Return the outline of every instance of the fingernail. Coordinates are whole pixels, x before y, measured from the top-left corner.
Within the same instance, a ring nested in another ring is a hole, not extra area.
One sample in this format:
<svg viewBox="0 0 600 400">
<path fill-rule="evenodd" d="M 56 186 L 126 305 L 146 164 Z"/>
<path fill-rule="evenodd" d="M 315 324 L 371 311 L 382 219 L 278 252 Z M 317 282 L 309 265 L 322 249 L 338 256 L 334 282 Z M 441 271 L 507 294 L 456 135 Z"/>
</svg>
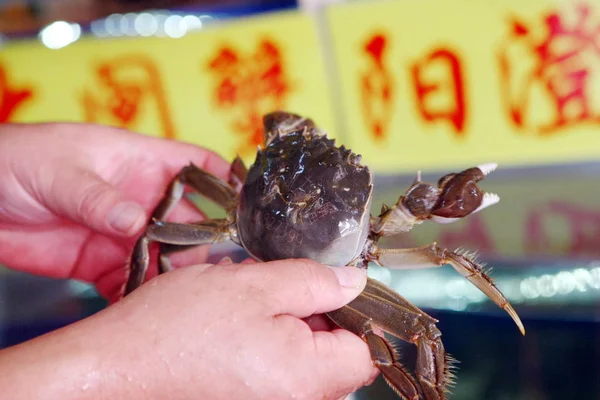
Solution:
<svg viewBox="0 0 600 400">
<path fill-rule="evenodd" d="M 110 212 L 108 216 L 108 222 L 114 230 L 120 233 L 131 234 L 135 232 L 142 227 L 146 220 L 146 216 L 143 209 L 137 203 L 131 202 L 123 202 L 116 205 Z"/>
<path fill-rule="evenodd" d="M 348 288 L 356 289 L 360 288 L 365 285 L 366 279 L 366 275 L 365 271 L 359 268 L 354 267 L 342 266 L 344 267 L 327 266 L 333 271 L 337 278 L 341 286 Z"/>
<path fill-rule="evenodd" d="M 228 256 L 225 256 L 216 264 L 221 265 L 226 265 L 231 264 L 233 263 L 232 259 Z"/>
</svg>

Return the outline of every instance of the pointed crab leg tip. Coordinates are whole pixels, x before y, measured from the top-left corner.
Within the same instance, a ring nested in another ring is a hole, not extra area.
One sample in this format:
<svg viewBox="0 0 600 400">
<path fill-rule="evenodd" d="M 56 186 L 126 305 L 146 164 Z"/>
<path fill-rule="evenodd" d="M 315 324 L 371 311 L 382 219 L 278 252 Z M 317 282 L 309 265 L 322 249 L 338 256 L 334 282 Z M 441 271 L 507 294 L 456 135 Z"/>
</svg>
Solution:
<svg viewBox="0 0 600 400">
<path fill-rule="evenodd" d="M 496 163 L 485 163 L 478 166 L 478 167 L 482 172 L 485 175 L 487 175 L 494 171 L 498 166 L 498 164 Z"/>
<path fill-rule="evenodd" d="M 510 304 L 507 304 L 504 308 L 505 310 L 510 316 L 516 324 L 522 335 L 525 336 L 525 329 L 523 324 L 516 312 Z"/>
</svg>

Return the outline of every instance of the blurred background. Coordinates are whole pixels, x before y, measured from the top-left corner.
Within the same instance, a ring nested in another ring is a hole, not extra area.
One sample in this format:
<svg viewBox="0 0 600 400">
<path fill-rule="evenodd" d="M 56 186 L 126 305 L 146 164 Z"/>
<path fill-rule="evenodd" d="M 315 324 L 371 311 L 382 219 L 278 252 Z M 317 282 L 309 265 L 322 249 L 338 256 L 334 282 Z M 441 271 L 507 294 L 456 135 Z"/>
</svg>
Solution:
<svg viewBox="0 0 600 400">
<path fill-rule="evenodd" d="M 514 0 L 477 2 L 472 0 L 302 1 L 270 1 L 4 0 L 0 2 L 0 122 L 85 121 L 124 127 L 141 133 L 195 143 L 212 149 L 231 159 L 239 153 L 249 164 L 261 136 L 261 115 L 278 108 L 310 116 L 340 142 L 361 154 L 376 176 L 375 214 L 382 203 L 393 205 L 420 169 L 425 180 L 436 181 L 440 175 L 485 162 L 498 162 L 500 167 L 480 186 L 501 196 L 500 204 L 449 226 L 423 223 L 408 234 L 388 240 L 386 246 L 416 246 L 436 241 L 444 247 L 476 250 L 492 269 L 492 278 L 511 301 L 528 331 L 523 338 L 510 318 L 448 266 L 429 270 L 393 271 L 373 266 L 369 272 L 438 319 L 447 351 L 460 361 L 453 400 L 504 400 L 600 399 L 600 191 L 600 4 L 590 1 Z M 13 345 L 93 314 L 107 305 L 93 288 L 81 282 L 46 279 L 1 268 L 0 273 L 0 346 Z M 353 395 L 354 399 L 396 399 L 382 378 Z M 241 260 L 246 255 L 234 246 L 225 245 L 212 248 L 214 260 L 227 254 Z M 412 368 L 416 348 L 398 342 L 407 366 Z"/>
</svg>

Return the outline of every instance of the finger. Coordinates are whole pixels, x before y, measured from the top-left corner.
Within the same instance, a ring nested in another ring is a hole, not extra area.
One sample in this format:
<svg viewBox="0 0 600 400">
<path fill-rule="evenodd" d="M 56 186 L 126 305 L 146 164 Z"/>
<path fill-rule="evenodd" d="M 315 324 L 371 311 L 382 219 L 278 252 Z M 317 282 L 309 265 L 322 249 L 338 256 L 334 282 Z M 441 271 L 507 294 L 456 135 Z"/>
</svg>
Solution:
<svg viewBox="0 0 600 400">
<path fill-rule="evenodd" d="M 113 304 L 119 301 L 123 298 L 123 291 L 127 276 L 127 272 L 125 268 L 121 267 L 119 268 L 114 268 L 98 278 L 95 283 L 95 287 L 99 294 L 107 300 L 109 304 Z"/>
<path fill-rule="evenodd" d="M 190 267 L 193 268 L 195 273 L 202 273 L 209 270 L 217 267 L 217 265 L 215 264 L 208 263 L 204 263 L 202 264 L 198 264 Z M 223 264 L 226 265 L 226 263 Z"/>
<path fill-rule="evenodd" d="M 51 210 L 58 215 L 66 217 L 75 222 L 85 225 L 98 232 L 111 235 L 131 236 L 140 231 L 146 222 L 147 217 L 143 208 L 137 203 L 124 199 L 116 188 L 91 171 L 77 168 L 69 167 L 55 170 L 54 175 L 47 181 L 36 183 L 36 186 L 40 187 L 41 201 Z"/>
<path fill-rule="evenodd" d="M 310 327 L 313 332 L 320 331 L 331 331 L 335 326 L 330 319 L 323 315 L 313 315 L 303 319 L 304 322 Z"/>
<path fill-rule="evenodd" d="M 0 263 L 14 269 L 33 274 L 62 279 L 70 277 L 73 268 L 76 262 L 81 256 L 80 248 L 87 242 L 88 233 L 85 228 L 71 224 L 53 227 L 42 230 L 34 226 L 21 226 L 16 225 L 0 226 Z"/>
<path fill-rule="evenodd" d="M 373 364 L 367 344 L 355 334 L 342 329 L 337 329 L 330 332 L 321 331 L 313 333 L 314 341 L 313 366 L 319 370 L 315 376 L 319 376 L 322 384 L 343 396 L 353 392 L 373 382 L 379 374 L 379 370 Z"/>
<path fill-rule="evenodd" d="M 237 272 L 242 284 L 247 286 L 251 289 L 257 289 L 263 292 L 269 306 L 268 312 L 272 315 L 287 314 L 302 318 L 315 314 L 320 314 L 340 308 L 355 298 L 364 288 L 366 284 L 366 274 L 363 270 L 353 267 L 328 267 L 310 260 L 298 259 L 289 259 L 239 267 Z"/>
<path fill-rule="evenodd" d="M 210 245 L 199 245 L 188 249 L 167 254 L 167 256 L 173 268 L 178 268 L 192 265 L 206 263 L 209 259 L 210 249 Z"/>
<path fill-rule="evenodd" d="M 19 229 L 0 229 L 0 263 L 24 272 L 60 279 L 73 279 L 94 284 L 98 292 L 103 296 L 112 300 L 124 282 L 127 276 L 126 265 L 127 252 L 124 247 L 129 245 L 128 240 L 116 242 L 103 235 L 91 235 L 87 229 L 75 224 L 63 224 L 47 230 L 39 230 L 34 227 L 27 227 Z"/>
<path fill-rule="evenodd" d="M 177 173 L 184 166 L 191 162 L 200 168 L 222 179 L 228 179 L 231 165 L 215 152 L 192 144 L 179 141 L 161 139 L 148 137 L 144 135 L 139 135 L 138 139 L 143 141 L 146 152 L 154 157 L 159 157 L 173 174 Z"/>
<path fill-rule="evenodd" d="M 221 178 L 228 178 L 230 164 L 216 153 L 203 147 L 177 140 L 166 139 L 162 137 L 155 137 L 121 128 L 93 124 L 71 123 L 62 124 L 55 124 L 56 128 L 52 130 L 58 133 L 67 131 L 71 134 L 85 134 L 88 145 L 98 147 L 103 147 L 112 154 L 118 145 L 118 151 L 126 152 L 133 158 L 141 157 L 159 161 L 165 165 L 171 174 L 176 174 L 183 166 L 192 162 L 198 166 Z"/>
</svg>

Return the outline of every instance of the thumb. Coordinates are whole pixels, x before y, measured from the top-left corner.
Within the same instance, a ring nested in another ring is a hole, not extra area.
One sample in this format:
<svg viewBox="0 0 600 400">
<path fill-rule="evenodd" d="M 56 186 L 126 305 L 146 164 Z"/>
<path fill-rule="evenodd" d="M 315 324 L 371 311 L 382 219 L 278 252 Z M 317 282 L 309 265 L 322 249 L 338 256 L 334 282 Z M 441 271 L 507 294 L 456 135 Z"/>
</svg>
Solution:
<svg viewBox="0 0 600 400">
<path fill-rule="evenodd" d="M 307 259 L 289 259 L 255 264 L 245 269 L 251 276 L 245 277 L 245 283 L 255 287 L 262 288 L 265 294 L 271 315 L 287 314 L 300 318 L 304 318 L 316 314 L 320 314 L 340 308 L 352 301 L 361 293 L 365 286 L 367 279 L 366 272 L 356 267 L 329 267 Z"/>
<path fill-rule="evenodd" d="M 67 217 L 92 229 L 106 234 L 124 236 L 131 236 L 137 233 L 144 225 L 147 217 L 143 208 L 135 202 L 125 200 L 117 189 L 92 171 L 71 168 L 60 172 L 60 179 L 56 179 L 43 193 L 45 205 L 55 213 Z"/>
</svg>

